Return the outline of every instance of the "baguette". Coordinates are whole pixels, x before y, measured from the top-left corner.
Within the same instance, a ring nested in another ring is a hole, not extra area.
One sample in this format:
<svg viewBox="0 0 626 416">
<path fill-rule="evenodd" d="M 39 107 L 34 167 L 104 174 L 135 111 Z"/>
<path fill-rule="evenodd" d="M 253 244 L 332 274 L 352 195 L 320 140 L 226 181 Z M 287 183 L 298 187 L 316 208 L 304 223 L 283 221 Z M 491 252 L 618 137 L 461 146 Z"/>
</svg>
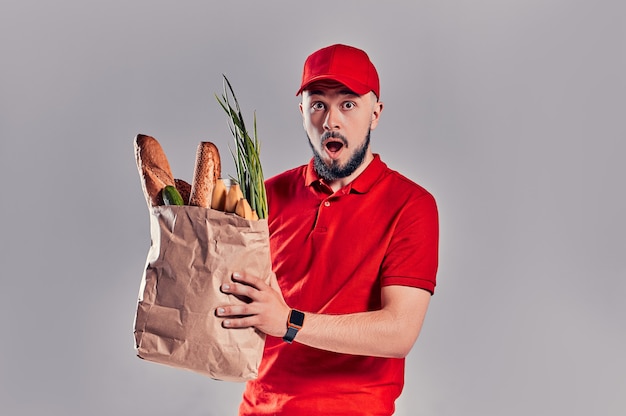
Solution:
<svg viewBox="0 0 626 416">
<path fill-rule="evenodd" d="M 211 203 L 213 191 L 217 180 L 221 175 L 221 161 L 218 149 L 212 142 L 200 142 L 197 149 L 193 178 L 191 186 L 191 192 L 189 200 L 189 205 L 197 206 L 207 208 L 211 208 Z"/>
<path fill-rule="evenodd" d="M 167 158 L 160 144 L 155 138 L 146 135 L 138 134 L 135 139 L 134 144 L 136 161 L 141 181 L 142 187 L 148 206 L 157 206 L 163 204 L 161 192 L 165 186 L 175 186 L 175 181 Z"/>
</svg>

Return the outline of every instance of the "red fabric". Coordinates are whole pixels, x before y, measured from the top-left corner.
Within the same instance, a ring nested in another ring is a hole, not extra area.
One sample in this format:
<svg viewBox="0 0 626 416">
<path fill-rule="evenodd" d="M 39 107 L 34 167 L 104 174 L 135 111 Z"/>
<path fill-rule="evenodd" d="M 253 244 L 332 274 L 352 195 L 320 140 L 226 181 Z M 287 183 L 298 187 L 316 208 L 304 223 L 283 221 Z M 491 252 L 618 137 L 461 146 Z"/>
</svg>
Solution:
<svg viewBox="0 0 626 416">
<path fill-rule="evenodd" d="M 389 168 L 376 156 L 363 173 L 349 185 L 333 194 L 316 176 L 312 162 L 267 180 L 270 238 L 273 266 L 286 301 L 291 307 L 307 312 L 338 314 L 380 309 L 380 287 L 387 285 L 402 285 L 420 288 L 434 292 L 437 271 L 438 223 L 435 200 L 426 190 Z M 404 381 L 404 359 L 378 358 L 334 353 L 305 346 L 296 341 L 289 345 L 279 338 L 267 337 L 259 378 L 247 384 L 240 410 L 240 415 L 391 415 L 394 410 L 394 401 L 401 393 Z"/>
</svg>

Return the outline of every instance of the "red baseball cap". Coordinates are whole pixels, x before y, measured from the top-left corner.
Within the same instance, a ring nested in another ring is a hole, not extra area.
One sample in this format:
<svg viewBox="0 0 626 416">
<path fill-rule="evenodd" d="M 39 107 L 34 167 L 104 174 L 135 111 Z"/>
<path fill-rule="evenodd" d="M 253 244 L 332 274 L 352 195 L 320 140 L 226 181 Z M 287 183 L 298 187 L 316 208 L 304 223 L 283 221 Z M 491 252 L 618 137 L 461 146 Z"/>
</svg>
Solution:
<svg viewBox="0 0 626 416">
<path fill-rule="evenodd" d="M 343 84 L 356 93 L 362 95 L 372 91 L 379 97 L 380 90 L 378 73 L 366 53 L 362 50 L 349 46 L 341 44 L 336 44 L 321 49 L 310 55 L 305 61 L 301 85 L 296 95 L 301 94 L 311 83 L 321 80 L 334 80 Z"/>
</svg>

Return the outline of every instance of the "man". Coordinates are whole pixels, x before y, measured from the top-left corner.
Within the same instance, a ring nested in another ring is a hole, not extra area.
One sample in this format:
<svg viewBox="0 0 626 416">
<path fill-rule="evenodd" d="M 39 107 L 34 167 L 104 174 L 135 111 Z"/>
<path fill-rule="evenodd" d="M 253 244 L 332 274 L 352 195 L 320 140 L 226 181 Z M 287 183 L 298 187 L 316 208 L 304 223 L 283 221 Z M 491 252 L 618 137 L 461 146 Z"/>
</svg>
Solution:
<svg viewBox="0 0 626 416">
<path fill-rule="evenodd" d="M 303 123 L 314 156 L 309 163 L 267 180 L 270 240 L 273 266 L 276 277 L 270 287 L 256 277 L 234 273 L 233 281 L 223 285 L 222 290 L 230 294 L 250 297 L 247 305 L 217 308 L 225 328 L 253 327 L 267 334 L 264 355 L 257 380 L 248 382 L 240 409 L 240 415 L 391 415 L 404 383 L 404 359 L 417 339 L 435 284 L 438 244 L 438 221 L 435 200 L 426 190 L 386 166 L 370 147 L 370 133 L 378 124 L 383 108 L 377 71 L 364 51 L 345 45 L 332 45 L 310 55 L 305 62 L 300 90 Z"/>
</svg>

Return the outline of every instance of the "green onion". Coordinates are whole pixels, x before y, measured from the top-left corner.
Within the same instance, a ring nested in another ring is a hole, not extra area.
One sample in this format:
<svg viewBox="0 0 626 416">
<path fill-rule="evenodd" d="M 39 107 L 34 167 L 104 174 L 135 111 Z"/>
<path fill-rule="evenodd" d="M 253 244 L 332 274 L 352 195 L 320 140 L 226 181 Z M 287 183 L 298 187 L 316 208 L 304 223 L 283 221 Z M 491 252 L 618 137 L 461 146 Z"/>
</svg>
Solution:
<svg viewBox="0 0 626 416">
<path fill-rule="evenodd" d="M 216 99 L 228 116 L 228 125 L 235 142 L 235 151 L 230 148 L 237 173 L 237 180 L 244 196 L 260 219 L 267 218 L 267 208 L 266 193 L 264 183 L 264 177 L 260 160 L 260 145 L 257 134 L 256 113 L 254 113 L 253 124 L 253 137 L 251 138 L 246 128 L 239 104 L 237 100 L 232 87 L 225 75 L 223 75 L 223 85 L 224 91 L 221 98 L 216 94 Z"/>
</svg>

